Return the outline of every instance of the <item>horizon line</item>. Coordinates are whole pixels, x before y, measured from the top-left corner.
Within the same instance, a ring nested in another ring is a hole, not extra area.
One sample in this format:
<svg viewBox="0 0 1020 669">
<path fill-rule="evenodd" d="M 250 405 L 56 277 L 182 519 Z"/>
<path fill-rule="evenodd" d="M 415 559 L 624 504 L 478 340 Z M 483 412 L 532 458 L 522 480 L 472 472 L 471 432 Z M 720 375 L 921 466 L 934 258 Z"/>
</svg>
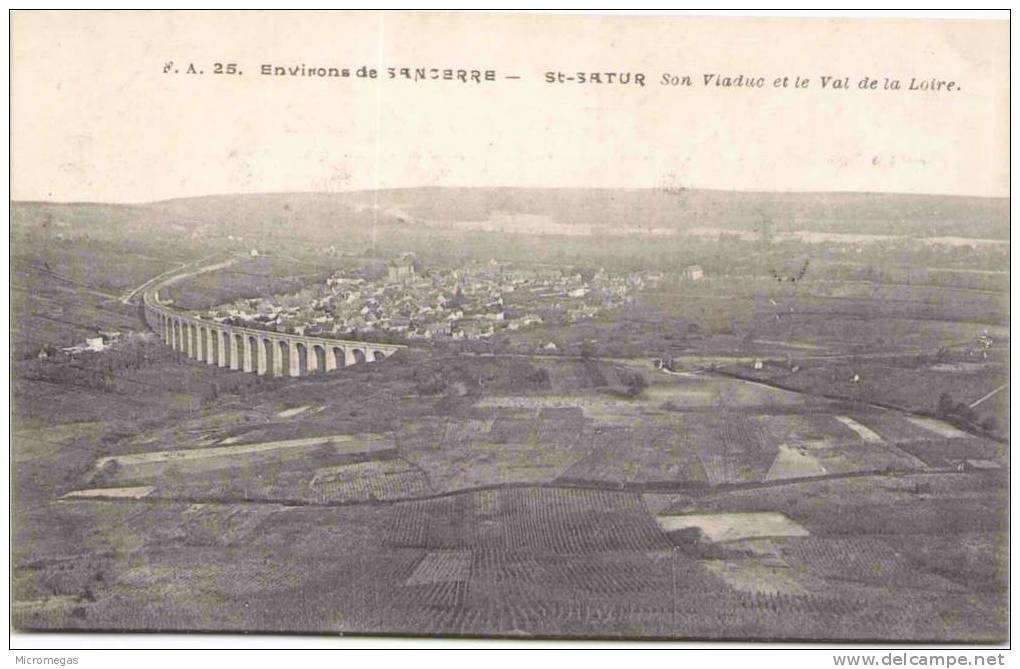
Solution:
<svg viewBox="0 0 1020 669">
<path fill-rule="evenodd" d="M 419 190 L 531 190 L 556 191 L 660 191 L 666 193 L 698 192 L 717 193 L 740 193 L 770 195 L 848 195 L 871 196 L 906 196 L 940 198 L 964 198 L 994 200 L 1010 200 L 1011 194 L 999 195 L 908 191 L 826 190 L 771 190 L 763 189 L 639 186 L 499 186 L 422 185 L 379 188 L 360 188 L 341 190 L 304 190 L 217 192 L 194 195 L 185 195 L 149 200 L 134 201 L 98 200 L 25 199 L 11 198 L 10 204 L 97 205 L 136 206 L 149 206 L 179 201 L 223 197 L 244 197 L 302 195 L 328 195 L 339 196 L 365 193 Z"/>
</svg>

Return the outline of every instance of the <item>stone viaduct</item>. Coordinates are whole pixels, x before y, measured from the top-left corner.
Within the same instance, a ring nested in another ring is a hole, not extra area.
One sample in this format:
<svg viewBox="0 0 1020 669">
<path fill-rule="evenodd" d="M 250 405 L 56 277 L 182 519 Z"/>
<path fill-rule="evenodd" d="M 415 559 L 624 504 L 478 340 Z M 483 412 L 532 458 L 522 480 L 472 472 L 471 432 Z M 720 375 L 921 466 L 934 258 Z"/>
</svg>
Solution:
<svg viewBox="0 0 1020 669">
<path fill-rule="evenodd" d="M 295 377 L 327 372 L 360 363 L 381 360 L 406 347 L 401 345 L 364 342 L 298 335 L 234 326 L 198 318 L 188 313 L 160 303 L 157 290 L 144 293 L 143 302 L 145 317 L 149 325 L 167 345 L 186 354 L 193 359 L 224 368 L 262 375 Z"/>
</svg>

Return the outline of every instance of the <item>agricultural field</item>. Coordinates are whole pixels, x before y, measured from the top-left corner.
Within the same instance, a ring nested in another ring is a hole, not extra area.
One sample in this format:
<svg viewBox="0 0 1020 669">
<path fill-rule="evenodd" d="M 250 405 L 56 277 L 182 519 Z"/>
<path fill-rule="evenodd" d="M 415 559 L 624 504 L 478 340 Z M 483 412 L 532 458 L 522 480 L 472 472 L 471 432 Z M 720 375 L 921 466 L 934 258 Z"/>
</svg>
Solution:
<svg viewBox="0 0 1020 669">
<path fill-rule="evenodd" d="M 297 379 L 258 377 L 192 361 L 160 344 L 123 298 L 152 278 L 195 264 L 208 254 L 239 259 L 232 265 L 170 284 L 164 297 L 192 308 L 303 290 L 341 266 L 379 264 L 413 240 L 423 257 L 454 264 L 454 232 L 414 236 L 392 221 L 379 227 L 380 248 L 324 250 L 321 238 L 271 244 L 283 234 L 246 235 L 244 244 L 216 232 L 232 210 L 208 201 L 176 228 L 169 222 L 197 203 L 160 204 L 168 241 L 159 247 L 91 236 L 104 216 L 118 229 L 142 228 L 139 210 L 54 213 L 53 224 L 77 241 L 30 249 L 13 261 L 12 618 L 19 630 L 112 629 L 656 638 L 968 641 L 1002 641 L 1008 612 L 1009 338 L 999 255 L 931 248 L 920 255 L 943 264 L 915 269 L 898 265 L 896 244 L 867 248 L 889 267 L 828 247 L 803 282 L 778 282 L 755 269 L 754 243 L 716 239 L 654 250 L 665 274 L 675 277 L 681 251 L 707 268 L 706 281 L 665 280 L 618 309 L 572 325 L 546 324 L 489 342 L 416 344 L 383 361 Z M 101 352 L 36 359 L 39 347 L 76 344 L 102 328 L 122 332 L 119 342 Z M 309 209 L 273 196 L 274 227 L 309 217 Z M 725 267 L 724 243 L 747 252 L 746 265 Z M 335 201 L 335 217 L 367 222 L 368 214 Z M 508 249 L 522 257 L 546 253 L 540 243 Z M 802 253 L 809 245 L 783 240 L 782 249 Z M 593 253 L 581 240 L 568 253 Z M 499 256 L 502 242 L 481 246 Z M 364 229 L 350 234 L 367 246 Z"/>
<path fill-rule="evenodd" d="M 951 468 L 968 459 L 1002 461 L 1002 450 L 937 420 L 827 400 L 711 374 L 671 375 L 628 363 L 558 360 L 532 361 L 529 372 L 512 372 L 522 378 L 546 379 L 525 394 L 515 394 L 500 384 L 501 370 L 527 364 L 512 358 L 463 358 L 443 371 L 450 377 L 464 379 L 464 394 L 452 389 L 440 396 L 419 394 L 415 385 L 416 374 L 394 359 L 345 374 L 309 378 L 297 388 L 285 380 L 253 377 L 189 362 L 176 365 L 142 356 L 133 366 L 115 370 L 101 386 L 89 390 L 111 403 L 138 402 L 132 388 L 156 366 L 178 373 L 199 372 L 212 379 L 212 392 L 189 396 L 187 384 L 173 389 L 175 374 L 159 374 L 157 391 L 189 398 L 181 408 L 191 409 L 179 420 L 161 425 L 159 414 L 150 416 L 153 429 L 104 437 L 104 452 L 92 465 L 94 479 L 112 487 L 163 480 L 157 487 L 160 496 L 208 497 L 226 493 L 263 499 L 389 499 L 493 485 L 549 483 L 690 489 L 853 473 Z M 613 390 L 609 376 L 637 371 L 646 375 L 646 386 L 637 397 Z M 338 457 L 337 465 L 365 463 L 337 475 L 329 485 L 315 474 Z M 375 433 L 380 446 L 348 448 L 339 441 Z M 380 410 L 398 405 L 399 413 Z"/>
<path fill-rule="evenodd" d="M 161 293 L 162 298 L 172 300 L 175 305 L 186 309 L 201 310 L 243 299 L 296 292 L 313 283 L 322 283 L 334 271 L 342 266 L 337 259 L 322 257 L 306 257 L 302 259 L 280 255 L 261 255 L 256 257 L 247 257 L 223 269 L 194 276 L 185 281 L 170 284 Z"/>
<path fill-rule="evenodd" d="M 676 376 L 648 370 L 648 386 L 629 399 L 592 384 L 591 363 L 536 360 L 515 378 L 548 378 L 519 395 L 499 381 L 510 360 L 462 359 L 445 369 L 452 378 L 493 380 L 436 396 L 417 393 L 414 372 L 392 364 L 288 385 L 272 380 L 202 399 L 171 422 L 154 416 L 148 430 L 111 433 L 102 421 L 33 427 L 13 442 L 23 503 L 19 537 L 32 536 L 37 523 L 60 524 L 74 530 L 42 541 L 21 539 L 16 557 L 14 620 L 23 628 L 143 628 L 232 630 L 596 636 L 672 636 L 724 638 L 998 638 L 1004 571 L 990 556 L 1003 555 L 1004 470 L 958 469 L 963 454 L 1006 465 L 1008 453 L 992 441 L 943 435 L 903 413 L 814 398 L 715 375 Z M 373 408 L 372 396 L 400 409 L 400 421 Z M 704 394 L 726 399 L 720 411 L 705 405 Z M 230 373 L 184 362 L 217 379 Z M 742 517 L 735 526 L 696 519 Z M 89 561 L 75 563 L 86 535 Z M 945 550 L 955 551 L 965 566 L 957 570 Z"/>
<path fill-rule="evenodd" d="M 937 534 L 884 532 L 844 535 L 798 520 L 775 521 L 701 536 L 663 531 L 641 494 L 557 488 L 515 487 L 418 501 L 338 508 L 231 504 L 142 504 L 81 500 L 52 502 L 52 512 L 94 534 L 95 558 L 75 566 L 23 556 L 27 566 L 15 583 L 17 623 L 23 627 L 108 627 L 141 629 L 158 621 L 164 629 L 278 631 L 298 629 L 334 632 L 413 631 L 443 634 L 586 635 L 705 636 L 734 638 L 733 628 L 714 624 L 727 618 L 745 638 L 804 638 L 824 633 L 823 638 L 935 638 L 947 624 L 955 638 L 984 639 L 996 637 L 997 594 L 1003 586 L 1004 569 L 979 558 L 998 545 L 990 528 L 969 527 L 954 544 Z M 707 514 L 726 501 L 709 499 L 684 504 Z M 952 550 L 968 565 L 962 574 L 948 568 Z M 959 486 L 935 486 L 932 495 L 960 494 Z M 240 610 L 229 603 L 239 595 L 253 604 Z M 965 610 L 967 617 L 949 616 L 951 610 Z"/>
<path fill-rule="evenodd" d="M 317 469 L 309 485 L 313 492 L 316 503 L 325 504 L 343 502 L 355 502 L 382 499 L 396 499 L 423 496 L 432 491 L 427 476 L 421 471 L 402 459 L 370 461 L 322 468 Z"/>
<path fill-rule="evenodd" d="M 81 220 L 59 214 L 47 216 L 40 229 L 18 225 L 23 209 L 15 205 L 12 209 L 11 246 L 11 329 L 12 359 L 19 360 L 34 357 L 43 346 L 64 347 L 82 343 L 87 336 L 94 336 L 98 330 L 136 331 L 142 329 L 137 309 L 123 303 L 119 300 L 133 288 L 160 273 L 180 267 L 199 256 L 186 244 L 165 244 L 149 238 L 101 237 L 76 230 Z"/>
<path fill-rule="evenodd" d="M 44 347 L 66 347 L 81 343 L 100 329 L 121 331 L 138 328 L 138 311 L 121 303 L 116 290 L 102 289 L 69 277 L 60 276 L 38 267 L 20 263 L 15 258 L 12 262 L 11 289 L 12 330 L 12 360 L 23 360 L 33 357 Z"/>
</svg>

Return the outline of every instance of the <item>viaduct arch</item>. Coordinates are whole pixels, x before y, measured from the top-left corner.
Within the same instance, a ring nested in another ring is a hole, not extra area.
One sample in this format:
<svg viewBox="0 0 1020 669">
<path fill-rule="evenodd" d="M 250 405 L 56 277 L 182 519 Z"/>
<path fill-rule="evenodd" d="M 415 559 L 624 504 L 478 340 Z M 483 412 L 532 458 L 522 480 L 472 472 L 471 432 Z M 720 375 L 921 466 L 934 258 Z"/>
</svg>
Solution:
<svg viewBox="0 0 1020 669">
<path fill-rule="evenodd" d="M 364 362 L 370 363 L 381 360 L 406 347 L 401 345 L 345 340 L 289 334 L 234 326 L 205 320 L 159 302 L 158 291 L 144 293 L 143 302 L 145 318 L 148 324 L 168 346 L 206 364 L 259 375 L 286 376 L 295 377 L 326 373 Z"/>
</svg>

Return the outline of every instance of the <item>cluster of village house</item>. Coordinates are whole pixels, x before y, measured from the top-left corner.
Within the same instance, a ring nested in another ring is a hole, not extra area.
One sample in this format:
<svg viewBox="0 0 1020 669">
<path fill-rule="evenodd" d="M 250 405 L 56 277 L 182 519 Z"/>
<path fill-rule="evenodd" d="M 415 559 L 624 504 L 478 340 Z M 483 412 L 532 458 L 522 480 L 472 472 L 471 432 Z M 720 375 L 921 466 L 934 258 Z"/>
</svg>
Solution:
<svg viewBox="0 0 1020 669">
<path fill-rule="evenodd" d="M 515 331 L 541 323 L 551 317 L 563 322 L 573 322 L 598 316 L 602 310 L 617 307 L 633 299 L 633 292 L 662 277 L 654 273 L 611 274 L 604 271 L 576 272 L 562 269 L 520 268 L 494 261 L 469 263 L 456 269 L 423 271 L 413 254 L 405 254 L 389 263 L 385 275 L 370 280 L 354 270 L 335 273 L 322 285 L 298 295 L 243 300 L 208 311 L 204 318 L 237 325 L 314 336 L 352 337 L 385 334 L 408 340 L 442 340 L 485 339 L 501 331 Z"/>
<path fill-rule="evenodd" d="M 431 270 L 423 272 L 413 254 L 405 254 L 389 263 L 385 275 L 371 280 L 355 272 L 337 272 L 325 284 L 295 295 L 244 300 L 203 312 L 204 319 L 230 324 L 312 336 L 371 337 L 384 333 L 394 338 L 413 340 L 476 340 L 488 338 L 501 331 L 515 331 L 544 322 L 549 316 L 566 323 L 597 317 L 601 312 L 632 301 L 634 291 L 663 280 L 658 272 L 638 272 L 627 275 L 554 269 L 513 267 L 493 260 L 486 263 L 473 262 L 454 270 Z M 47 344 L 38 351 L 38 359 L 105 351 L 122 339 L 119 331 L 99 331 L 82 343 L 60 348 Z M 705 278 L 700 266 L 685 267 L 681 276 L 688 281 Z"/>
</svg>

